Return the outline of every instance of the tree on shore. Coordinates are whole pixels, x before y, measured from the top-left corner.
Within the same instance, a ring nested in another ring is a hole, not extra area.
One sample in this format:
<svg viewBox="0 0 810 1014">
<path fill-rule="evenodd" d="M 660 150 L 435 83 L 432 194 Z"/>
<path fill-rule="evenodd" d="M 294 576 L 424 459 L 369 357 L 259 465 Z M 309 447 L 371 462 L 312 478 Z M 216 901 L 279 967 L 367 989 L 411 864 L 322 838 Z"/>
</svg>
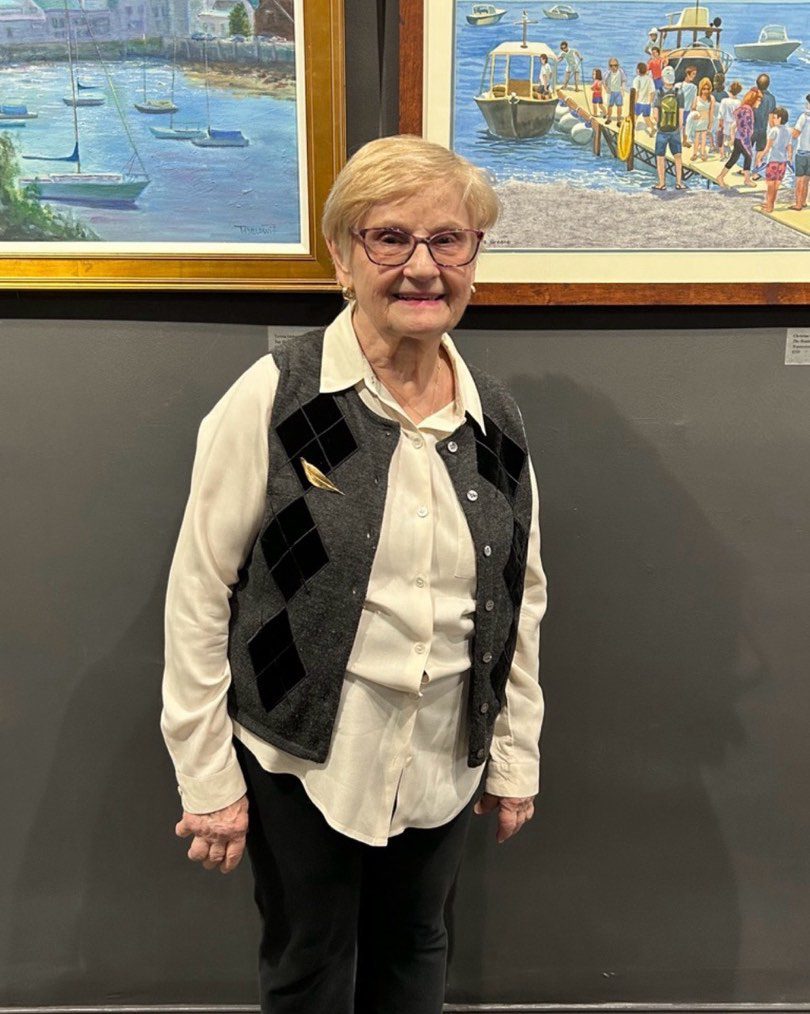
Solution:
<svg viewBox="0 0 810 1014">
<path fill-rule="evenodd" d="M 30 186 L 21 191 L 17 186 L 19 171 L 15 148 L 8 133 L 0 133 L 0 241 L 13 242 L 56 240 L 94 240 L 99 238 L 82 223 L 65 217 L 37 201 Z"/>
<path fill-rule="evenodd" d="M 251 27 L 249 18 L 245 9 L 240 1 L 232 9 L 229 14 L 229 32 L 231 36 L 240 35 L 248 38 L 251 34 Z"/>
</svg>

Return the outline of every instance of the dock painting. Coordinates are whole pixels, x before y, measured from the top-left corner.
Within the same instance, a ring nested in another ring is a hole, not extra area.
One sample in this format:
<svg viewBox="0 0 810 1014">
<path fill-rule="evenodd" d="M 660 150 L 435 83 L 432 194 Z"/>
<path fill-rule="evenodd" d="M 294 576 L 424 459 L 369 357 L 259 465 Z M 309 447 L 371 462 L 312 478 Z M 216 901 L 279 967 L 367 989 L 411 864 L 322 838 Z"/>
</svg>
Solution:
<svg viewBox="0 0 810 1014">
<path fill-rule="evenodd" d="M 569 5 L 501 0 L 502 18 L 490 26 L 469 23 L 470 3 L 426 1 L 426 53 L 424 134 L 447 144 L 490 172 L 503 203 L 503 217 L 489 239 L 484 280 L 515 280 L 496 265 L 496 254 L 522 255 L 523 281 L 552 273 L 559 280 L 572 280 L 560 264 L 565 253 L 599 254 L 599 261 L 585 258 L 599 278 L 665 280 L 669 274 L 694 280 L 803 280 L 810 274 L 810 208 L 795 210 L 803 191 L 797 186 L 794 131 L 810 100 L 810 3 L 726 2 L 668 3 L 645 0 L 578 0 Z M 787 114 L 769 118 L 749 146 L 752 162 L 749 173 L 742 157 L 720 178 L 734 151 L 734 111 L 757 86 L 769 105 Z M 661 125 L 653 108 L 670 72 L 686 116 L 674 134 L 680 143 L 666 147 L 663 159 L 655 152 Z M 753 251 L 780 254 L 745 273 L 727 265 Z M 702 251 L 720 256 L 701 260 L 706 275 L 683 270 L 684 255 Z M 768 131 L 784 117 L 786 127 L 767 151 Z M 777 186 L 770 179 L 777 156 L 787 163 Z M 629 276 L 615 271 L 611 255 L 634 267 Z M 677 255 L 653 263 L 645 254 Z M 447 52 L 446 65 L 435 54 Z"/>
<path fill-rule="evenodd" d="M 0 186 L 4 198 L 0 219 L 0 253 L 8 256 L 40 244 L 131 252 L 299 252 L 306 241 L 306 146 L 303 125 L 303 47 L 295 26 L 300 23 L 303 0 L 170 0 L 169 4 L 118 3 L 113 0 L 28 0 L 3 8 L 3 38 L 0 42 Z"/>
</svg>

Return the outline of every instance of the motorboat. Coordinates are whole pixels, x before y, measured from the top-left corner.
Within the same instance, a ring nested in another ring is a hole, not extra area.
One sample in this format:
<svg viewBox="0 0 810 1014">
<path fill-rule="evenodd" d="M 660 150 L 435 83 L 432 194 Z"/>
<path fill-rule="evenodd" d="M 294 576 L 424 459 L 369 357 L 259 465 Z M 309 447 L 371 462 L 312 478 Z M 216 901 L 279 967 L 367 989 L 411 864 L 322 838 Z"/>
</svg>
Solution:
<svg viewBox="0 0 810 1014">
<path fill-rule="evenodd" d="M 763 27 L 756 43 L 747 43 L 735 44 L 734 49 L 736 58 L 741 61 L 774 63 L 787 61 L 790 55 L 803 44 L 800 40 L 790 39 L 785 27 L 781 25 L 768 25 Z"/>
<path fill-rule="evenodd" d="M 0 104 L 0 122 L 28 120 L 38 118 L 39 113 L 29 111 L 26 105 L 14 103 Z"/>
<path fill-rule="evenodd" d="M 497 24 L 506 13 L 505 9 L 497 8 L 494 4 L 477 3 L 472 5 L 472 11 L 466 16 L 468 24 L 475 26 L 484 26 Z"/>
<path fill-rule="evenodd" d="M 562 3 L 563 4 L 556 4 L 549 8 L 543 8 L 543 12 L 546 18 L 557 20 L 573 20 L 579 18 L 579 14 L 571 5 Z"/>
<path fill-rule="evenodd" d="M 475 96 L 475 101 L 484 118 L 491 133 L 499 137 L 511 139 L 535 138 L 545 135 L 554 124 L 554 116 L 558 101 L 556 95 L 543 96 L 537 84 L 540 77 L 541 55 L 545 55 L 556 73 L 556 53 L 543 42 L 527 42 L 528 17 L 523 15 L 523 41 L 504 42 L 489 52 L 485 62 L 479 94 Z"/>
<path fill-rule="evenodd" d="M 722 19 L 716 16 L 712 21 L 707 7 L 695 5 L 667 15 L 668 22 L 658 29 L 658 44 L 665 65 L 673 66 L 676 81 L 683 81 L 687 66 L 696 66 L 698 80 L 707 77 L 712 80 L 716 73 L 726 74 L 734 58 L 721 48 Z"/>
</svg>

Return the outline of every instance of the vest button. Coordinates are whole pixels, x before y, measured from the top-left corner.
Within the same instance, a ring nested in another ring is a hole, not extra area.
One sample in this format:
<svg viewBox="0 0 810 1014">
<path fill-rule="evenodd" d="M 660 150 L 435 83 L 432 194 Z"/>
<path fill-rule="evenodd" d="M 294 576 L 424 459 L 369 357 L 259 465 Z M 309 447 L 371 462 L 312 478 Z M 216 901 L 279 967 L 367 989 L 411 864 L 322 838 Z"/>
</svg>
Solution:
<svg viewBox="0 0 810 1014">
<path fill-rule="evenodd" d="M 484 545 L 483 549 L 483 553 L 485 557 L 490 557 L 492 553 L 492 549 L 490 545 L 486 544 L 488 545 Z"/>
<path fill-rule="evenodd" d="M 478 497 L 478 492 L 475 490 L 469 490 L 467 494 L 467 499 L 472 502 L 477 501 Z"/>
<path fill-rule="evenodd" d="M 480 760 L 484 759 L 485 753 L 484 749 L 480 749 L 476 751 L 476 758 Z"/>
<path fill-rule="evenodd" d="M 483 653 L 482 658 L 483 663 L 490 663 L 493 657 L 491 652 L 488 651 Z"/>
<path fill-rule="evenodd" d="M 480 706 L 479 710 L 481 714 L 485 714 L 489 711 L 489 707 L 488 703 L 484 702 Z"/>
<path fill-rule="evenodd" d="M 458 449 L 458 444 L 454 441 L 450 441 L 447 445 L 447 450 L 451 453 L 456 453 Z"/>
<path fill-rule="evenodd" d="M 484 608 L 488 612 L 492 611 L 494 608 L 494 601 L 490 599 L 486 601 Z"/>
</svg>

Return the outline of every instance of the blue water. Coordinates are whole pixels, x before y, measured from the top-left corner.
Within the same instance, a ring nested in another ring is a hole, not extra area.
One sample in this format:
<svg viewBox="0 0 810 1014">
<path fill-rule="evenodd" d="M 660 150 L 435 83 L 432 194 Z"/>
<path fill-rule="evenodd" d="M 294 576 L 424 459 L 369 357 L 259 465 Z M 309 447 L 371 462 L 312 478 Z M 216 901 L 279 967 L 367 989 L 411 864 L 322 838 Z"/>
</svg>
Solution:
<svg viewBox="0 0 810 1014">
<path fill-rule="evenodd" d="M 521 39 L 522 29 L 518 23 L 524 9 L 535 23 L 529 26 L 528 40 L 546 42 L 556 53 L 563 38 L 582 54 L 585 80 L 590 81 L 594 66 L 606 71 L 609 56 L 617 56 L 631 82 L 648 40 L 649 28 L 667 23 L 666 14 L 681 9 L 679 2 L 616 2 L 612 0 L 571 0 L 580 17 L 570 21 L 555 21 L 544 17 L 543 8 L 552 6 L 554 0 L 545 3 L 498 0 L 508 12 L 498 25 L 471 27 L 465 21 L 472 4 L 455 0 L 455 62 L 452 141 L 454 149 L 490 171 L 497 180 L 516 179 L 544 182 L 565 180 L 577 186 L 616 189 L 631 192 L 649 188 L 649 178 L 643 173 L 628 173 L 613 159 L 594 156 L 589 146 L 580 147 L 554 128 L 545 137 L 515 141 L 491 136 L 473 98 L 479 91 L 486 54 L 501 42 Z M 792 123 L 804 107 L 804 96 L 810 92 L 810 3 L 781 4 L 777 3 L 709 3 L 710 18 L 722 17 L 721 49 L 733 56 L 735 43 L 758 41 L 760 29 L 767 24 L 784 24 L 791 38 L 803 39 L 804 45 L 784 63 L 763 65 L 734 61 L 727 74 L 727 84 L 737 79 L 747 88 L 763 70 L 771 76 L 771 93 L 790 111 Z M 560 81 L 565 71 L 560 63 Z"/>
<path fill-rule="evenodd" d="M 84 221 L 104 241 L 240 243 L 301 243 L 298 198 L 298 171 L 296 102 L 263 95 L 250 95 L 211 84 L 209 91 L 212 128 L 239 129 L 251 142 L 247 148 L 197 148 L 188 141 L 157 140 L 148 126 L 169 126 L 169 116 L 138 113 L 132 103 L 143 100 L 143 69 L 139 60 L 109 63 L 108 71 L 128 128 L 151 181 L 133 208 L 104 208 L 52 205 Z M 0 100 L 23 102 L 40 116 L 10 133 L 21 154 L 68 155 L 73 149 L 72 109 L 64 104 L 61 97 L 71 95 L 68 65 L 49 63 L 0 70 Z M 123 171 L 134 151 L 107 85 L 103 68 L 97 64 L 78 63 L 77 79 L 96 84 L 107 94 L 104 106 L 78 108 L 83 171 Z M 205 89 L 201 81 L 188 79 L 178 66 L 175 83 L 175 126 L 207 126 Z M 156 60 L 147 67 L 148 98 L 165 98 L 171 94 L 171 65 Z M 21 175 L 70 170 L 70 163 L 20 160 Z"/>
</svg>

